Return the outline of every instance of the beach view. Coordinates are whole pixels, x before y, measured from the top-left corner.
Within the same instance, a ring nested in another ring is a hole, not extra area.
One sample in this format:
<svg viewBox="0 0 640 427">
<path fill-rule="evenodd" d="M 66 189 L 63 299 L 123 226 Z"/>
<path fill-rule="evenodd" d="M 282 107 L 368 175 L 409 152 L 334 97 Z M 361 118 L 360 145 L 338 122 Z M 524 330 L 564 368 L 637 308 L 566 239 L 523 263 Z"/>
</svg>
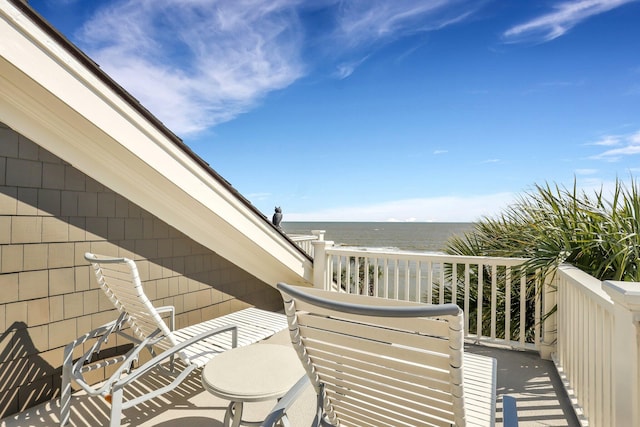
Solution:
<svg viewBox="0 0 640 427">
<path fill-rule="evenodd" d="M 447 240 L 454 235 L 461 235 L 473 229 L 473 224 L 469 223 L 407 223 L 377 222 L 283 222 L 283 230 L 288 234 L 311 234 L 311 230 L 326 230 L 325 239 L 333 241 L 339 245 L 382 248 L 389 250 L 425 251 L 443 252 Z"/>
<path fill-rule="evenodd" d="M 0 0 L 0 427 L 83 426 L 372 426 L 424 427 L 443 426 L 640 426 L 640 184 L 637 179 L 640 147 L 640 0 L 561 0 L 514 2 L 459 0 L 256 0 L 140 1 Z"/>
</svg>

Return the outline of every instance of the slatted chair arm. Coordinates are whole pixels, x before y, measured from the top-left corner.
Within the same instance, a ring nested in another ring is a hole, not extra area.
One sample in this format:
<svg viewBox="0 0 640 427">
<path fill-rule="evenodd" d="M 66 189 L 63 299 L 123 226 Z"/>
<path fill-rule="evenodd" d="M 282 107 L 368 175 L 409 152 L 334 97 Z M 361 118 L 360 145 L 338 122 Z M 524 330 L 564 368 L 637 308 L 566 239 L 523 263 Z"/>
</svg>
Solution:
<svg viewBox="0 0 640 427">
<path fill-rule="evenodd" d="M 129 383 L 134 381 L 141 376 L 158 366 L 163 361 L 173 356 L 191 346 L 201 341 L 214 335 L 231 331 L 232 335 L 232 348 L 237 347 L 237 336 L 238 330 L 236 325 L 226 325 L 202 333 L 194 336 L 178 344 L 156 356 L 151 359 L 114 384 L 114 388 L 122 387 Z"/>
</svg>

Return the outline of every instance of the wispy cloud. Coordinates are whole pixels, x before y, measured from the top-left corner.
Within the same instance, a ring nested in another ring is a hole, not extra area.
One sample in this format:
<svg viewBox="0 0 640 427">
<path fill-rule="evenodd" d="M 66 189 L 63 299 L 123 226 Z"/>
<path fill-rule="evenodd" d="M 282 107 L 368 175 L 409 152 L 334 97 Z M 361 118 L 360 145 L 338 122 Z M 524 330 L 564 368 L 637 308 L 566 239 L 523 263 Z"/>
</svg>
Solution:
<svg viewBox="0 0 640 427">
<path fill-rule="evenodd" d="M 522 24 L 517 25 L 509 29 L 502 34 L 505 41 L 510 43 L 526 41 L 547 42 L 561 36 L 583 21 L 591 17 L 608 11 L 636 0 L 575 0 L 573 1 L 565 1 L 555 4 L 552 11 Z"/>
<path fill-rule="evenodd" d="M 356 0 L 341 3 L 336 31 L 336 36 L 348 45 L 353 46 L 368 44 L 381 39 L 396 37 L 421 31 L 430 31 L 440 29 L 467 19 L 478 7 L 479 3 L 466 0 L 397 0 L 393 1 L 381 0 Z"/>
<path fill-rule="evenodd" d="M 438 150 L 434 150 L 433 154 L 435 155 L 439 155 L 448 153 L 448 150 L 444 150 L 440 149 Z"/>
<path fill-rule="evenodd" d="M 262 1 L 236 1 L 126 0 L 105 5 L 83 28 L 79 36 L 83 46 L 102 67 L 177 133 L 197 132 L 213 125 L 229 120 L 252 107 L 267 93 L 287 86 L 304 74 L 304 66 L 300 58 L 302 35 L 295 10 L 298 0 Z"/>
<path fill-rule="evenodd" d="M 640 131 L 628 135 L 618 136 L 604 137 L 601 143 L 593 143 L 596 145 L 611 147 L 615 147 L 593 156 L 592 159 L 611 161 L 617 161 L 624 157 L 640 154 Z"/>
<path fill-rule="evenodd" d="M 607 135 L 605 136 L 604 136 L 600 139 L 594 142 L 588 143 L 586 144 L 588 145 L 607 146 L 615 146 L 619 144 L 623 141 L 623 137 L 618 135 Z"/>
<path fill-rule="evenodd" d="M 354 72 L 356 68 L 364 62 L 368 57 L 368 55 L 360 59 L 342 63 L 338 64 L 335 75 L 338 79 L 344 79 L 350 76 Z"/>
<path fill-rule="evenodd" d="M 421 32 L 434 31 L 468 20 L 485 2 L 466 0 L 396 0 L 392 1 L 382 0 L 351 0 L 349 1 L 339 1 L 335 16 L 336 27 L 329 31 L 328 43 L 332 48 L 331 56 L 348 59 L 341 59 L 335 76 L 341 79 L 348 77 L 366 60 L 377 47 L 405 36 Z M 397 58 L 398 62 L 414 51 L 409 49 Z M 367 53 L 363 58 L 362 54 L 363 50 Z M 349 59 L 355 55 L 355 59 Z"/>
<path fill-rule="evenodd" d="M 299 0 L 122 0 L 117 2 L 105 2 L 77 34 L 78 43 L 104 69 L 174 131 L 179 134 L 195 133 L 232 119 L 256 106 L 268 93 L 284 88 L 311 72 L 314 65 L 306 62 L 315 56 L 308 49 L 330 50 L 335 72 L 334 77 L 345 78 L 355 71 L 379 44 L 419 31 L 435 30 L 466 19 L 479 5 L 471 0 L 401 0 L 390 2 L 383 0 L 358 1 L 320 0 L 313 3 Z M 331 18 L 321 23 L 322 29 L 310 30 L 301 16 L 310 9 L 325 9 Z"/>
</svg>

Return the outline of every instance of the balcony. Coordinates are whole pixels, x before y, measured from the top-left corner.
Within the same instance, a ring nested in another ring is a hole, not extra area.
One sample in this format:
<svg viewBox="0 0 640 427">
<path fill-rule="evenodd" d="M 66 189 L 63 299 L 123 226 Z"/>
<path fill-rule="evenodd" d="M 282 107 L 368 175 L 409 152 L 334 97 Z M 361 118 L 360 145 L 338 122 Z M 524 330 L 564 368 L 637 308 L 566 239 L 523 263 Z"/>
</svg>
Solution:
<svg viewBox="0 0 640 427">
<path fill-rule="evenodd" d="M 520 425 L 572 426 L 578 425 L 569 401 L 564 395 L 562 385 L 554 371 L 552 362 L 540 359 L 533 351 L 513 351 L 491 347 L 468 344 L 465 351 L 496 357 L 498 361 L 498 396 L 496 426 L 502 426 L 500 394 L 508 394 L 517 397 Z M 197 371 L 173 391 L 136 407 L 124 411 L 123 426 L 144 426 L 181 427 L 186 425 L 197 427 L 222 426 L 227 402 L 204 392 Z M 108 425 L 109 405 L 101 398 L 75 394 L 70 425 L 81 426 Z M 0 421 L 1 427 L 46 426 L 57 426 L 59 413 L 58 400 L 53 400 Z M 314 414 L 315 396 L 310 388 L 290 413 L 291 425 L 295 427 L 308 425 Z M 246 408 L 247 420 L 258 420 L 268 412 L 273 402 L 251 404 Z M 290 339 L 284 331 L 270 338 L 266 342 L 288 345 Z M 160 385 L 150 381 L 142 384 L 150 389 Z"/>
<path fill-rule="evenodd" d="M 298 238 L 314 255 L 314 286 L 349 293 L 367 293 L 380 297 L 438 303 L 455 301 L 465 312 L 466 351 L 492 356 L 498 360 L 498 382 L 497 425 L 501 425 L 501 394 L 516 396 L 521 425 L 588 425 L 593 426 L 638 425 L 638 354 L 637 325 L 640 318 L 640 288 L 634 288 L 637 284 L 625 282 L 602 282 L 570 266 L 560 266 L 553 277 L 542 277 L 523 268 L 524 259 L 453 256 L 429 253 L 367 250 L 335 246 L 319 232 L 308 238 Z M 124 425 L 221 425 L 226 403 L 203 392 L 197 372 L 175 391 L 124 412 Z M 94 425 L 107 423 L 108 405 L 101 399 L 78 396 L 71 421 L 76 425 Z M 55 400 L 3 420 L 1 426 L 55 425 L 59 414 Z M 305 425 L 305 420 L 313 415 L 314 399 L 310 392 L 297 406 L 291 417 L 294 426 Z M 248 417 L 258 419 L 265 414 L 272 403 L 250 406 Z M 288 345 L 287 333 L 279 333 L 267 341 Z"/>
</svg>

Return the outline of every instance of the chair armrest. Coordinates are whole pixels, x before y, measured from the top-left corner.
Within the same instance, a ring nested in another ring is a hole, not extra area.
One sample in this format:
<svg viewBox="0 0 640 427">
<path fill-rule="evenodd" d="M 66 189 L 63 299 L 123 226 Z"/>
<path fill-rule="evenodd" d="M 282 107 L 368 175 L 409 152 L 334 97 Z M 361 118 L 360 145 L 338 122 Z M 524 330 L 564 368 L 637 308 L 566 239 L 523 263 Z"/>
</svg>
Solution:
<svg viewBox="0 0 640 427">
<path fill-rule="evenodd" d="M 295 384 L 278 402 L 273 408 L 260 426 L 261 427 L 275 427 L 291 406 L 299 397 L 306 387 L 310 385 L 308 376 L 305 374 Z"/>
<path fill-rule="evenodd" d="M 156 312 L 161 313 L 170 312 L 171 315 L 170 320 L 169 328 L 171 332 L 175 331 L 175 307 L 173 306 L 163 306 L 159 307 L 156 307 Z"/>
<path fill-rule="evenodd" d="M 237 325 L 226 325 L 204 332 L 184 341 L 160 354 L 148 361 L 143 365 L 137 368 L 125 377 L 118 381 L 114 387 L 120 387 L 132 381 L 158 366 L 160 362 L 173 356 L 179 352 L 192 345 L 197 343 L 202 340 L 214 335 L 230 331 L 232 332 L 232 347 L 235 347 L 237 342 Z M 138 349 L 142 349 L 141 345 Z"/>
<path fill-rule="evenodd" d="M 503 423 L 504 427 L 518 427 L 518 417 L 516 403 L 516 399 L 512 396 L 506 395 L 502 395 L 503 403 Z"/>
</svg>

